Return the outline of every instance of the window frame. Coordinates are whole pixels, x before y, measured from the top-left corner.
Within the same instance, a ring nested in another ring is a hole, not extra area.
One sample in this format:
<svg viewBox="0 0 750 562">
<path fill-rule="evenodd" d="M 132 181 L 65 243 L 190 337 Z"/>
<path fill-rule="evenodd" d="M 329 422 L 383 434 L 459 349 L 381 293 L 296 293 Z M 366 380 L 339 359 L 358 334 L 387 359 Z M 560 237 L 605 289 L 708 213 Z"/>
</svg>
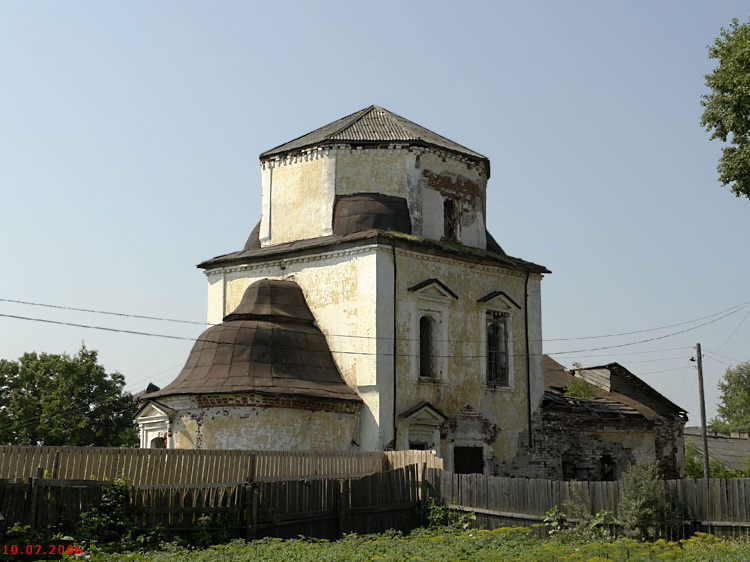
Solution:
<svg viewBox="0 0 750 562">
<path fill-rule="evenodd" d="M 485 362 L 485 381 L 487 386 L 505 388 L 510 386 L 510 374 L 508 325 L 509 313 L 489 310 L 486 312 L 485 335 L 486 347 Z M 496 334 L 493 328 L 497 328 Z"/>
<path fill-rule="evenodd" d="M 427 312 L 420 315 L 419 320 L 418 367 L 418 379 L 425 381 L 432 381 L 437 379 L 437 375 L 436 338 L 435 339 L 437 321 L 433 315 Z M 428 339 L 429 351 L 425 358 L 424 347 L 425 339 Z M 429 363 L 429 374 L 424 374 L 424 363 Z M 425 338 L 424 328 L 428 328 L 427 338 Z"/>
</svg>

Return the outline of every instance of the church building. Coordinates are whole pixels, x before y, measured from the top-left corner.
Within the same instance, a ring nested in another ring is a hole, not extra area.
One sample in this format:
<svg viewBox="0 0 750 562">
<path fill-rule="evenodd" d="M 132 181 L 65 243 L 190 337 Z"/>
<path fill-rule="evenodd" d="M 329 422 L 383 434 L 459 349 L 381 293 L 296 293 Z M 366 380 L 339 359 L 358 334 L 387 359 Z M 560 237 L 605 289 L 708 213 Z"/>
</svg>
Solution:
<svg viewBox="0 0 750 562">
<path fill-rule="evenodd" d="M 526 438 L 544 391 L 540 284 L 546 268 L 508 255 L 485 229 L 488 212 L 509 212 L 487 209 L 486 192 L 491 166 L 486 157 L 380 107 L 371 106 L 261 154 L 261 217 L 242 250 L 199 263 L 208 279 L 208 329 L 200 336 L 178 378 L 162 389 L 152 386 L 139 396 L 138 420 L 142 447 L 362 451 L 433 449 L 457 472 L 494 473 L 511 462 Z"/>
</svg>

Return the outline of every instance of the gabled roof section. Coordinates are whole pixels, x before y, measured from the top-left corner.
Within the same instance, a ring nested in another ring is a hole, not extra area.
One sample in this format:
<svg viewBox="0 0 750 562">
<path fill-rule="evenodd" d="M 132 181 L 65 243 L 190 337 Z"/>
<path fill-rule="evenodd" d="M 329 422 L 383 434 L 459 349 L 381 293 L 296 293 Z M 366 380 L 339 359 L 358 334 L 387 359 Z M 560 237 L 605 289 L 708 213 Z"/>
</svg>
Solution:
<svg viewBox="0 0 750 562">
<path fill-rule="evenodd" d="M 418 146 L 432 147 L 449 151 L 473 160 L 486 163 L 489 177 L 489 162 L 488 158 L 377 105 L 372 105 L 368 107 L 260 154 L 260 159 L 264 160 L 285 154 L 321 145 L 332 145 L 353 143 L 358 145 L 392 143 L 401 143 Z"/>
<path fill-rule="evenodd" d="M 638 416 L 651 421 L 661 417 L 676 420 L 687 420 L 687 415 L 684 409 L 677 406 L 618 363 L 611 363 L 607 365 L 582 369 L 583 379 L 590 383 L 592 395 L 585 399 L 568 396 L 566 392 L 569 381 L 575 377 L 571 372 L 548 356 L 544 354 L 543 361 L 545 376 L 544 409 L 564 409 L 587 411 L 593 415 L 612 417 Z M 610 374 L 610 391 L 586 379 L 586 371 L 602 371 L 607 370 Z"/>
<path fill-rule="evenodd" d="M 177 411 L 155 400 L 147 400 L 137 408 L 134 417 L 141 417 L 148 410 L 155 413 L 150 415 L 164 416 L 171 419 L 177 412 Z M 149 385 L 150 387 L 154 385 Z"/>
<path fill-rule="evenodd" d="M 499 297 L 502 300 L 510 307 L 511 304 L 520 310 L 521 306 L 517 303 L 509 296 L 503 291 L 493 291 L 477 300 L 477 302 L 482 303 L 486 303 L 491 301 Z"/>
<path fill-rule="evenodd" d="M 406 289 L 411 292 L 421 292 L 426 288 L 434 285 L 438 290 L 435 295 L 428 295 L 430 296 L 451 297 L 457 300 L 459 298 L 457 294 L 439 280 L 435 278 L 430 278 L 418 283 Z"/>
<path fill-rule="evenodd" d="M 424 421 L 433 421 L 440 423 L 448 419 L 448 416 L 428 402 L 423 401 L 401 413 L 398 417 L 409 419 Z"/>
</svg>

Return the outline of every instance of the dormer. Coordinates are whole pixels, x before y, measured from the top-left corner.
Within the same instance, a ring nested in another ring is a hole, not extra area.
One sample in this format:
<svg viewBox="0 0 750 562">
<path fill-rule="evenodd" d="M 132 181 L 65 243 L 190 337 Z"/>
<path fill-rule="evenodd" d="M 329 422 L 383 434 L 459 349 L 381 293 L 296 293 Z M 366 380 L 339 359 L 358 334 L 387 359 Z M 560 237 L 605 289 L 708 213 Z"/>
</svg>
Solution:
<svg viewBox="0 0 750 562">
<path fill-rule="evenodd" d="M 367 230 L 393 230 L 434 240 L 453 242 L 483 249 L 487 248 L 486 219 L 486 186 L 490 171 L 489 159 L 389 111 L 373 105 L 261 154 L 262 186 L 262 215 L 257 239 L 262 247 L 331 235 L 345 235 Z"/>
</svg>

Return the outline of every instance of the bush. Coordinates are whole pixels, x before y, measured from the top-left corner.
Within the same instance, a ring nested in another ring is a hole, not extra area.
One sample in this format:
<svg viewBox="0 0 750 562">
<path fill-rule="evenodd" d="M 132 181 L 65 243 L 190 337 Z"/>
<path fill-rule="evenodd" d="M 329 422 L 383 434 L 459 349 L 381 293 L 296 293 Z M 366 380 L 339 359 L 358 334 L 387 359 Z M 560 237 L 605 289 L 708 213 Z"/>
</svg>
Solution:
<svg viewBox="0 0 750 562">
<path fill-rule="evenodd" d="M 116 478 L 111 484 L 103 489 L 101 500 L 98 505 L 80 514 L 78 531 L 81 536 L 94 543 L 103 544 L 118 543 L 125 539 L 130 539 L 135 526 L 127 510 L 128 504 L 128 480 L 124 478 Z"/>
<path fill-rule="evenodd" d="M 620 522 L 626 535 L 635 538 L 653 540 L 660 536 L 672 522 L 672 510 L 666 498 L 664 485 L 660 478 L 656 461 L 647 462 L 640 460 L 628 468 L 623 476 L 620 506 Z"/>
</svg>

